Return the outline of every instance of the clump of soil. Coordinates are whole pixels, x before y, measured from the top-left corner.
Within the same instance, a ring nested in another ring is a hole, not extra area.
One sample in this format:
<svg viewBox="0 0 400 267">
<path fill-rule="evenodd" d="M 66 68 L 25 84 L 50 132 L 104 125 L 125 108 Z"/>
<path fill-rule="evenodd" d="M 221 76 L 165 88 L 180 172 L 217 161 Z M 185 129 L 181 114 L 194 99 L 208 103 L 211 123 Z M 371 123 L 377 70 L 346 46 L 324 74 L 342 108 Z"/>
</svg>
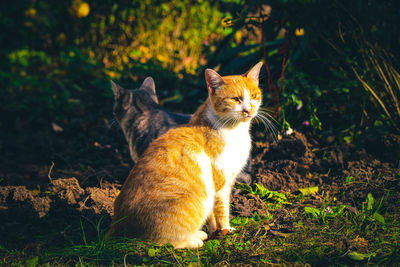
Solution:
<svg viewBox="0 0 400 267">
<path fill-rule="evenodd" d="M 118 194 L 118 189 L 112 185 L 107 188 L 102 188 L 92 187 L 86 188 L 85 193 L 86 197 L 85 197 L 83 202 L 80 202 L 80 206 L 79 210 L 84 211 L 88 211 L 92 212 L 97 215 L 105 215 L 109 217 L 113 216 L 113 204 L 115 199 Z"/>
<path fill-rule="evenodd" d="M 262 143 L 260 142 L 256 143 L 255 154 L 252 161 L 254 172 L 252 181 L 255 183 L 261 184 L 270 190 L 288 192 L 292 192 L 305 187 L 315 186 L 317 181 L 307 178 L 310 168 L 313 163 L 313 159 L 314 155 L 312 151 L 312 147 L 309 143 L 304 135 L 295 131 L 290 135 L 285 135 L 279 142 L 267 143 L 269 142 Z"/>
<path fill-rule="evenodd" d="M 113 185 L 107 185 L 102 188 L 94 187 L 90 187 L 83 189 L 76 178 L 61 178 L 52 180 L 44 190 L 29 190 L 24 186 L 4 186 L 0 187 L 0 217 L 3 223 L 0 227 L 0 231 L 3 236 L 10 238 L 12 248 L 23 246 L 28 242 L 29 243 L 33 235 L 50 235 L 54 238 L 61 239 L 60 233 L 64 234 L 73 225 L 79 222 L 83 218 L 91 224 L 101 219 L 106 224 L 110 224 L 113 208 L 113 202 L 118 193 L 117 187 Z M 6 226 L 12 226 L 11 229 Z M 51 224 L 51 228 L 47 227 Z"/>
<path fill-rule="evenodd" d="M 77 204 L 79 200 L 84 193 L 85 192 L 80 186 L 78 180 L 74 177 L 72 178 L 62 178 L 54 180 L 52 180 L 48 188 L 49 191 L 52 192 L 57 195 L 60 200 L 65 200 L 67 205 L 72 205 Z"/>
<path fill-rule="evenodd" d="M 51 200 L 47 197 L 40 197 L 34 192 L 28 190 L 23 186 L 7 186 L 5 187 L 0 187 L 0 206 L 1 214 L 7 212 L 7 217 L 16 218 L 30 219 L 35 220 L 42 218 L 49 212 Z"/>
</svg>

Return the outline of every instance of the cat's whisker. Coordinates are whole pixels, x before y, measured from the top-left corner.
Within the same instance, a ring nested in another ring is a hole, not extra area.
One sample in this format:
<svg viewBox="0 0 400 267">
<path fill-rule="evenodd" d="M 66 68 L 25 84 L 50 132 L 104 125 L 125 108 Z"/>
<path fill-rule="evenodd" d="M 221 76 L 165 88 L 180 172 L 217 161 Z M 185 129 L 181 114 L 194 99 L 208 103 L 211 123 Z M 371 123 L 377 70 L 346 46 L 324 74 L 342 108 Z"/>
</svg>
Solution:
<svg viewBox="0 0 400 267">
<path fill-rule="evenodd" d="M 223 127 L 227 126 L 230 127 L 234 126 L 237 122 L 237 120 L 233 117 L 229 117 L 224 124 Z"/>
<path fill-rule="evenodd" d="M 260 112 L 266 115 L 270 118 L 275 122 L 278 124 L 279 124 L 279 123 L 271 113 L 273 113 L 270 109 L 266 108 L 263 108 L 263 107 L 259 109 L 259 113 Z"/>
<path fill-rule="evenodd" d="M 261 112 L 257 115 L 263 117 L 271 126 L 272 127 L 278 132 L 279 131 L 278 128 L 280 125 L 277 121 L 273 119 L 271 121 L 271 117 L 264 113 Z"/>
<path fill-rule="evenodd" d="M 279 122 L 270 114 L 269 113 L 264 111 L 265 110 L 260 110 L 258 114 L 263 115 L 265 117 L 267 117 L 267 119 L 270 123 L 276 130 L 278 133 L 278 127 L 281 126 Z"/>
<path fill-rule="evenodd" d="M 271 119 L 270 115 L 268 119 L 268 114 L 260 113 L 259 116 L 263 118 L 263 119 L 267 121 L 269 127 L 274 131 L 274 132 L 276 136 L 279 132 L 279 128 L 280 124 L 275 120 L 271 120 Z"/>
<path fill-rule="evenodd" d="M 266 117 L 264 113 L 260 112 L 262 113 L 258 113 L 256 117 L 258 119 L 255 121 L 263 123 L 267 132 L 269 132 L 273 138 L 275 142 L 278 142 L 277 137 L 279 131 L 278 130 L 274 124 L 274 122 L 270 120 Z"/>
<path fill-rule="evenodd" d="M 227 117 L 225 116 L 224 116 L 220 118 L 216 121 L 215 128 L 218 129 L 223 127 L 223 126 L 226 122 Z"/>
<path fill-rule="evenodd" d="M 255 120 L 259 125 L 261 122 L 264 126 L 266 130 L 270 132 L 268 121 L 268 119 L 267 121 L 264 117 L 263 119 L 260 115 L 257 115 L 255 118 Z"/>
<path fill-rule="evenodd" d="M 270 135 L 273 139 L 275 141 L 273 142 L 278 142 L 277 135 L 272 128 L 268 127 L 268 126 L 267 124 L 265 128 L 266 130 Z"/>
<path fill-rule="evenodd" d="M 223 127 L 226 122 L 227 119 L 229 119 L 229 114 L 223 116 L 219 118 L 218 118 L 214 124 L 214 128 L 217 129 L 221 128 L 222 127 Z"/>
<path fill-rule="evenodd" d="M 219 118 L 218 119 L 214 124 L 214 128 L 216 129 L 228 127 L 231 127 L 237 124 L 239 121 L 236 117 L 238 116 L 235 114 L 227 114 Z"/>
<path fill-rule="evenodd" d="M 280 127 L 280 123 L 278 121 L 277 122 L 275 118 L 267 113 L 260 112 L 259 114 L 266 118 L 270 123 L 272 125 L 276 128 L 279 128 Z"/>
<path fill-rule="evenodd" d="M 278 132 L 272 125 L 273 124 L 267 124 L 267 128 L 273 138 L 275 142 L 278 142 L 278 138 L 277 137 L 279 133 Z"/>
</svg>

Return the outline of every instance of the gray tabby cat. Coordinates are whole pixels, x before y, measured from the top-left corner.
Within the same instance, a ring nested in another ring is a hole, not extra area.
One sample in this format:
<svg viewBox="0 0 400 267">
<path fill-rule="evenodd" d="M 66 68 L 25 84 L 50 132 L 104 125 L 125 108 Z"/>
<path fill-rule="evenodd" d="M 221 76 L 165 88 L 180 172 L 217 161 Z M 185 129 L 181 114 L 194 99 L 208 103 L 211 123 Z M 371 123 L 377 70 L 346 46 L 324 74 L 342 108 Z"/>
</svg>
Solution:
<svg viewBox="0 0 400 267">
<path fill-rule="evenodd" d="M 111 83 L 115 98 L 115 102 L 113 112 L 115 117 L 122 129 L 129 146 L 131 157 L 135 163 L 152 141 L 170 129 L 179 125 L 185 124 L 189 122 L 191 115 L 175 113 L 163 110 L 159 105 L 155 90 L 155 84 L 152 77 L 147 77 L 139 89 L 135 90 L 126 90 L 112 81 Z"/>
<path fill-rule="evenodd" d="M 113 111 L 115 117 L 122 129 L 128 143 L 132 160 L 136 162 L 152 141 L 172 128 L 188 123 L 192 116 L 190 115 L 171 112 L 162 109 L 158 103 L 158 99 L 156 94 L 154 81 L 152 77 L 147 77 L 138 90 L 128 90 L 111 81 L 112 88 L 115 97 L 115 101 Z M 245 169 L 237 178 L 237 181 L 249 184 L 251 180 L 250 174 L 250 159 Z"/>
</svg>

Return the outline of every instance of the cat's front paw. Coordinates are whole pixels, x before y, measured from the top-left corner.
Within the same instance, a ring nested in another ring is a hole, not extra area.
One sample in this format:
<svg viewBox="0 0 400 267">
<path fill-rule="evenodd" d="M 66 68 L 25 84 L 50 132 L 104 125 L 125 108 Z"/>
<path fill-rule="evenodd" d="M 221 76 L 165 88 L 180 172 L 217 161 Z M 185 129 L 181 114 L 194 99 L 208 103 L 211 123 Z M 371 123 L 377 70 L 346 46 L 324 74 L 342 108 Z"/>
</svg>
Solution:
<svg viewBox="0 0 400 267">
<path fill-rule="evenodd" d="M 221 229 L 221 233 L 224 235 L 230 234 L 234 232 L 235 230 L 236 232 L 236 228 L 230 226 L 226 226 L 228 227 L 223 227 L 225 228 Z"/>
</svg>

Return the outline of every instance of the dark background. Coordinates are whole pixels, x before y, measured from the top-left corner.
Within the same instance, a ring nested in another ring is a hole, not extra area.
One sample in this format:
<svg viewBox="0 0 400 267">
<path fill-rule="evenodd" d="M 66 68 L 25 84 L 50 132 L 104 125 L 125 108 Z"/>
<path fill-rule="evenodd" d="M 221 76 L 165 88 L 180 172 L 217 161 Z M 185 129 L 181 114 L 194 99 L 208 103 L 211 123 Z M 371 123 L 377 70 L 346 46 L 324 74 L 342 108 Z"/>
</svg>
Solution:
<svg viewBox="0 0 400 267">
<path fill-rule="evenodd" d="M 112 94 L 108 80 L 112 79 L 129 88 L 137 88 L 146 76 L 154 76 L 161 105 L 173 110 L 191 113 L 206 96 L 203 74 L 205 67 L 215 68 L 222 74 L 236 74 L 245 72 L 249 67 L 264 59 L 265 50 L 271 76 L 263 69 L 261 86 L 264 90 L 264 105 L 278 110 L 268 90 L 268 76 L 279 91 L 280 123 L 285 127 L 291 126 L 297 129 L 308 130 L 325 137 L 334 135 L 337 142 L 359 141 L 358 137 L 399 130 L 400 109 L 398 100 L 399 88 L 398 60 L 399 56 L 399 32 L 396 22 L 400 15 L 399 3 L 394 1 L 189 1 L 116 1 L 64 1 L 60 3 L 52 1 L 17 1 L 1 4 L 0 63 L 2 96 L 0 102 L 1 134 L 22 135 L 51 128 L 53 122 L 63 128 L 68 127 L 78 118 L 87 123 L 111 117 Z M 283 57 L 285 59 L 283 81 L 280 87 Z M 262 32 L 266 43 L 264 50 L 262 44 Z"/>
</svg>

